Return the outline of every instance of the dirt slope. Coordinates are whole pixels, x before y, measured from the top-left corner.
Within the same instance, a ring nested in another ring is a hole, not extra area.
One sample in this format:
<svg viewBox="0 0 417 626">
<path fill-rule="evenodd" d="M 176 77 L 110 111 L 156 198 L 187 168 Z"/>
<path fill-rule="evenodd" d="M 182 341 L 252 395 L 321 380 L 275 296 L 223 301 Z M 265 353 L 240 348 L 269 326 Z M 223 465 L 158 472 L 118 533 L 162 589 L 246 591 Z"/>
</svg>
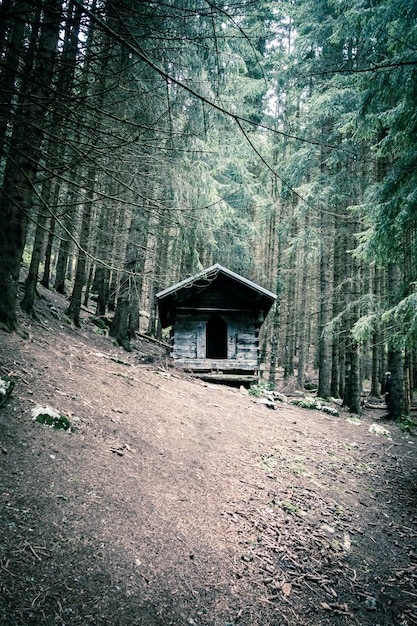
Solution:
<svg viewBox="0 0 417 626">
<path fill-rule="evenodd" d="M 241 626 L 347 624 L 380 626 L 417 624 L 415 439 L 395 424 L 381 420 L 382 410 L 370 410 L 354 421 L 346 412 L 336 417 L 282 403 L 272 411 L 235 389 L 202 384 L 168 366 L 163 350 L 144 340 L 129 354 L 113 346 L 108 338 L 97 335 L 86 314 L 82 331 L 75 330 L 64 319 L 65 300 L 45 291 L 37 322 L 21 317 L 22 334 L 0 333 L 0 373 L 12 375 L 17 383 L 10 401 L 0 411 L 1 483 L 0 542 L 0 623 L 7 625 L 90 625 L 151 626 L 182 625 Z M 32 421 L 31 410 L 38 405 L 50 405 L 68 417 L 74 426 L 73 432 L 55 430 Z M 384 436 L 369 431 L 374 422 L 389 432 Z"/>
</svg>

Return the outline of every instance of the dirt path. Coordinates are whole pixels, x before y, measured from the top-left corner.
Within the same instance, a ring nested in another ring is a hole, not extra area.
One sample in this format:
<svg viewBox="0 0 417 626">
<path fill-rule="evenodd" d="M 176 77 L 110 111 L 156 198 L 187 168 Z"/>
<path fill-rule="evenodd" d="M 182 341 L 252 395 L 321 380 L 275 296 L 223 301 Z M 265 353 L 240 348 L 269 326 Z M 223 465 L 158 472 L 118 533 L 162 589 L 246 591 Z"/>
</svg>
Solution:
<svg viewBox="0 0 417 626">
<path fill-rule="evenodd" d="M 10 401 L 0 411 L 1 483 L 0 623 L 10 626 L 47 624 L 145 626 L 189 625 L 232 626 L 355 624 L 360 626 L 417 625 L 415 440 L 396 424 L 381 421 L 382 410 L 367 411 L 357 420 L 345 412 L 336 417 L 282 403 L 271 411 L 235 389 L 202 384 L 167 367 L 165 356 L 154 344 L 142 341 L 131 355 L 112 346 L 110 339 L 97 335 L 87 319 L 81 332 L 69 327 L 63 314 L 65 301 L 46 292 L 47 299 L 39 303 L 39 321 L 20 320 L 26 336 L 0 333 L 0 373 L 12 374 L 17 383 Z M 37 405 L 50 405 L 68 417 L 76 429 L 72 432 L 57 431 L 32 421 L 31 410 Z M 387 430 L 386 436 L 369 431 L 373 423 Z"/>
</svg>

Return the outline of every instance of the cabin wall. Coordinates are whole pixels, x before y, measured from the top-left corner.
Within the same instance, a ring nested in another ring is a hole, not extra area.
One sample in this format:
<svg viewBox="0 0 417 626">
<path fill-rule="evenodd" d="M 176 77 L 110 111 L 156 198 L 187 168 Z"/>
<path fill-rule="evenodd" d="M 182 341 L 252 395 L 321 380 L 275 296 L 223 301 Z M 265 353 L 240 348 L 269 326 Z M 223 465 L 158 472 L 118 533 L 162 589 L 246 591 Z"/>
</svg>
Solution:
<svg viewBox="0 0 417 626">
<path fill-rule="evenodd" d="M 206 326 L 211 314 L 200 314 L 198 315 L 178 315 L 173 328 L 172 347 L 172 356 L 177 364 L 195 369 L 223 369 L 256 370 L 258 366 L 258 333 L 259 325 L 254 316 L 241 314 L 227 315 L 221 315 L 227 326 L 227 359 L 206 359 Z"/>
</svg>

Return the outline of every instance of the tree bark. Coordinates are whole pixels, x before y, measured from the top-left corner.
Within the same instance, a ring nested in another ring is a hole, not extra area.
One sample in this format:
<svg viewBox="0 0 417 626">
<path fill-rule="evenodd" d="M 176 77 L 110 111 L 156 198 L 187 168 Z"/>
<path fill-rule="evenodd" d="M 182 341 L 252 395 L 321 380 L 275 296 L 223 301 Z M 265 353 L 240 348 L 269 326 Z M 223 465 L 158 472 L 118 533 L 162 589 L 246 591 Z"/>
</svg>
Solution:
<svg viewBox="0 0 417 626">
<path fill-rule="evenodd" d="M 48 233 L 48 237 L 45 249 L 44 260 L 44 269 L 43 276 L 41 282 L 42 286 L 49 290 L 50 281 L 51 267 L 53 247 L 55 232 L 56 221 L 55 217 L 51 214 L 49 225 Z"/>
<path fill-rule="evenodd" d="M 332 288 L 333 266 L 333 245 L 334 231 L 332 217 L 322 210 L 321 221 L 321 234 L 320 283 L 319 352 L 319 377 L 318 396 L 324 398 L 330 397 L 331 383 L 332 351 L 332 346 L 333 340 L 328 331 L 328 326 L 332 318 Z"/>
<path fill-rule="evenodd" d="M 382 341 L 382 335 L 379 326 L 372 335 L 371 347 L 372 357 L 371 389 L 369 394 L 373 397 L 378 397 L 380 393 L 380 389 L 382 372 L 380 370 L 380 357 Z M 373 296 L 375 300 L 380 297 L 380 286 L 381 280 L 380 281 L 381 271 L 375 267 L 373 269 Z"/>
<path fill-rule="evenodd" d="M 134 216 L 132 215 L 130 221 L 128 239 L 126 246 L 125 265 L 123 274 L 119 286 L 117 298 L 117 304 L 114 317 L 110 329 L 110 335 L 126 350 L 131 350 L 130 343 L 131 337 L 129 331 L 129 310 L 131 289 L 130 284 L 134 274 L 136 262 L 136 249 L 135 242 L 136 232 L 134 224 Z"/>
<path fill-rule="evenodd" d="M 67 316 L 72 320 L 75 326 L 80 327 L 80 318 L 82 298 L 82 292 L 85 282 L 85 277 L 87 261 L 87 255 L 90 233 L 90 227 L 93 210 L 93 202 L 95 179 L 95 168 L 91 167 L 87 175 L 88 185 L 81 221 L 81 229 L 75 278 L 69 306 L 66 312 Z"/>
<path fill-rule="evenodd" d="M 14 110 L 13 105 L 13 98 L 15 91 L 15 82 L 20 58 L 24 55 L 23 42 L 25 24 L 24 19 L 14 19 L 12 23 L 10 14 L 5 6 L 5 15 L 0 15 L 0 24 L 2 24 L 2 30 L 6 31 L 8 22 L 11 23 L 10 28 L 9 41 L 4 47 L 2 57 L 3 55 L 2 69 L 0 77 L 0 93 L 2 94 L 0 108 L 0 154 L 4 154 L 4 151 L 7 138 L 8 128 Z M 34 28 L 33 36 L 35 40 L 36 33 Z M 4 31 L 3 36 L 0 40 L 4 42 Z M 26 5 L 23 3 L 22 11 Z"/>
<path fill-rule="evenodd" d="M 17 327 L 16 304 L 20 264 L 25 243 L 28 220 L 31 209 L 32 196 L 41 152 L 41 146 L 44 135 L 44 127 L 50 100 L 50 88 L 53 76 L 59 32 L 61 12 L 61 2 L 47 2 L 44 8 L 44 20 L 41 26 L 39 40 L 33 65 L 37 80 L 32 81 L 24 98 L 21 117 L 15 122 L 10 151 L 5 168 L 3 184 L 0 190 L 0 294 L 0 322 L 10 329 Z"/>
<path fill-rule="evenodd" d="M 74 233 L 74 224 L 76 212 L 75 205 L 77 197 L 77 193 L 73 183 L 77 177 L 78 168 L 74 168 L 70 175 L 69 188 L 67 192 L 67 197 L 69 206 L 63 218 L 63 227 L 61 231 L 57 262 L 56 261 L 55 272 L 54 289 L 61 294 L 65 294 L 66 290 L 66 279 L 68 262 L 70 250 L 71 237 Z"/>
<path fill-rule="evenodd" d="M 388 369 L 391 373 L 391 394 L 389 406 L 389 415 L 393 420 L 405 414 L 405 395 L 404 372 L 404 354 L 402 349 L 398 344 L 400 333 L 396 333 L 397 327 L 394 323 L 394 328 L 390 329 L 388 340 Z M 398 292 L 401 285 L 401 272 L 398 265 L 391 264 L 388 268 L 388 293 L 393 302 L 398 301 Z"/>
<path fill-rule="evenodd" d="M 32 317 L 34 313 L 33 308 L 36 293 L 36 289 L 38 278 L 38 273 L 44 239 L 45 227 L 47 218 L 44 207 L 41 207 L 37 216 L 34 242 L 28 274 L 25 283 L 25 287 L 24 296 L 21 305 L 22 309 Z"/>
</svg>

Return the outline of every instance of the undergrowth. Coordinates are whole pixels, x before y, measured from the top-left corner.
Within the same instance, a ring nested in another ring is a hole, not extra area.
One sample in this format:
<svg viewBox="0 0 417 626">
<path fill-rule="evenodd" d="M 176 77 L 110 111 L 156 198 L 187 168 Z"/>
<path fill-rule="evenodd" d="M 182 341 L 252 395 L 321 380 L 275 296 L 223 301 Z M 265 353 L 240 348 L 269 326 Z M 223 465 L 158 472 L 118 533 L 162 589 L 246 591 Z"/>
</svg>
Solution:
<svg viewBox="0 0 417 626">
<path fill-rule="evenodd" d="M 310 398 L 291 399 L 291 404 L 298 406 L 302 408 L 317 410 L 321 411 L 330 415 L 337 417 L 339 416 L 338 410 L 325 404 L 322 399 Z"/>
<path fill-rule="evenodd" d="M 401 431 L 407 434 L 414 436 L 417 434 L 416 432 L 417 424 L 407 416 L 404 415 L 398 418 L 399 429 L 400 427 Z"/>
</svg>

